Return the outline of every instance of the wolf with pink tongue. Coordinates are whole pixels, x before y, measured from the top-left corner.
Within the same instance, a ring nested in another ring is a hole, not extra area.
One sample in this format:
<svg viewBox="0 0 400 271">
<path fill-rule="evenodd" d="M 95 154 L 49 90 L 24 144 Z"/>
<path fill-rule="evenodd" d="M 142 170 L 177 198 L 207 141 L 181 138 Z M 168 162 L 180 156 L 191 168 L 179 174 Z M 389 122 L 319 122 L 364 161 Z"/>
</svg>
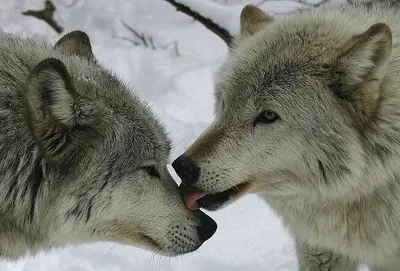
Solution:
<svg viewBox="0 0 400 271">
<path fill-rule="evenodd" d="M 400 264 L 400 13 L 398 6 L 373 2 L 366 4 L 358 4 L 308 10 L 273 19 L 255 6 L 247 6 L 241 14 L 241 34 L 235 43 L 235 47 L 217 73 L 215 87 L 215 119 L 209 127 L 189 148 L 185 153 L 173 162 L 173 166 L 182 180 L 181 188 L 188 208 L 195 209 L 202 207 L 214 211 L 247 193 L 257 193 L 279 215 L 295 239 L 299 271 L 355 271 L 361 263 L 376 271 L 399 270 Z"/>
</svg>

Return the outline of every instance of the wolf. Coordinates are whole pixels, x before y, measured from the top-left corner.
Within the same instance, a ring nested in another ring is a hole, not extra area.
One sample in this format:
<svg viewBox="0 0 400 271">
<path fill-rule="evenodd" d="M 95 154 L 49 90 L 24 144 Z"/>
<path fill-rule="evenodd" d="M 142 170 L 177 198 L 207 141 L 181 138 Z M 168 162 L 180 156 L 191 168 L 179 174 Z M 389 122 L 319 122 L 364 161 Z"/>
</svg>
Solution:
<svg viewBox="0 0 400 271">
<path fill-rule="evenodd" d="M 219 209 L 247 193 L 257 194 L 277 213 L 295 240 L 299 271 L 354 271 L 360 265 L 367 265 L 372 270 L 399 270 L 400 265 L 400 10 L 395 5 L 382 3 L 360 4 L 319 8 L 273 18 L 254 6 L 246 6 L 242 11 L 240 19 L 240 34 L 232 51 L 221 66 L 215 77 L 215 119 L 199 138 L 180 156 L 172 164 L 182 181 L 181 187 L 187 207 L 194 210 L 201 207 L 211 210 Z"/>
<path fill-rule="evenodd" d="M 170 140 L 163 126 L 147 104 L 138 97 L 110 71 L 101 66 L 93 54 L 89 38 L 86 33 L 78 30 L 66 34 L 53 47 L 46 41 L 28 38 L 21 38 L 0 31 L 0 257 L 12 259 L 66 245 L 103 241 L 109 241 L 133 245 L 165 255 L 172 256 L 194 251 L 213 235 L 218 225 L 204 213 L 187 209 L 183 201 L 178 187 L 166 168 L 171 146 Z"/>
</svg>

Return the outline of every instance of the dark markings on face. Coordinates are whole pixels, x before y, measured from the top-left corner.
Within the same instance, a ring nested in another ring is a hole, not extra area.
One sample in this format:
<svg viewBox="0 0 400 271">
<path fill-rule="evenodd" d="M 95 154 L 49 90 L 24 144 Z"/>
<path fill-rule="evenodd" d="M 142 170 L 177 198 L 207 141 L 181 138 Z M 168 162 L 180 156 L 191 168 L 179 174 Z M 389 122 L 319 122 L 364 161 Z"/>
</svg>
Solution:
<svg viewBox="0 0 400 271">
<path fill-rule="evenodd" d="M 111 178 L 115 170 L 116 165 L 117 161 L 117 157 L 115 155 L 114 157 L 110 157 L 107 161 L 105 166 L 107 171 L 106 172 L 105 178 L 106 182 L 107 183 L 103 184 L 102 189 L 100 189 L 100 191 L 106 186 L 108 181 L 112 179 Z"/>
<path fill-rule="evenodd" d="M 318 158 L 318 162 L 319 172 L 320 170 L 322 177 L 323 175 L 323 179 L 325 183 L 328 183 L 328 181 L 325 169 L 321 161 Z"/>
<path fill-rule="evenodd" d="M 6 200 L 8 200 L 13 192 L 15 191 L 15 188 L 17 184 L 17 181 L 15 180 L 13 181 L 12 182 L 9 187 L 6 195 Z"/>
<path fill-rule="evenodd" d="M 107 175 L 109 175 L 107 172 L 106 178 L 105 182 L 104 182 L 99 191 L 99 193 L 107 186 L 108 182 L 109 179 L 107 177 L 110 177 Z"/>
<path fill-rule="evenodd" d="M 107 171 L 105 175 L 105 180 L 99 190 L 96 194 L 97 195 L 93 196 L 90 202 L 89 206 L 90 210 L 92 207 L 91 207 L 93 199 L 93 198 L 103 191 L 104 189 L 108 184 L 110 180 L 113 170 L 116 160 L 117 159 L 112 159 L 107 162 L 107 167 L 106 165 Z M 90 218 L 87 218 L 87 222 L 89 219 Z M 88 213 L 90 213 L 89 210 Z"/>
<path fill-rule="evenodd" d="M 75 208 L 68 210 L 66 214 L 67 218 L 67 219 L 72 216 L 73 216 L 77 219 L 81 217 L 82 213 L 81 209 L 81 205 L 82 204 L 78 203 L 73 207 Z"/>
<path fill-rule="evenodd" d="M 86 223 L 88 222 L 91 216 L 91 213 L 93 205 L 93 200 L 94 198 L 97 194 L 95 196 L 91 196 L 93 197 L 89 200 L 88 207 L 86 217 Z"/>
<path fill-rule="evenodd" d="M 113 172 L 115 172 L 115 166 L 118 158 L 110 158 L 106 163 L 107 172 L 104 177 L 105 181 L 101 183 L 101 187 L 96 185 L 96 188 L 93 187 L 82 193 L 78 196 L 78 201 L 74 207 L 66 212 L 67 217 L 73 216 L 77 219 L 81 219 L 85 218 L 85 222 L 88 223 L 92 215 L 92 213 L 95 203 L 95 198 L 99 196 L 106 186 L 110 184 L 111 178 L 116 176 L 112 176 Z M 95 184 L 100 184 L 99 182 Z"/>
<path fill-rule="evenodd" d="M 35 161 L 34 168 L 31 175 L 29 177 L 29 182 L 32 186 L 31 191 L 31 205 L 29 217 L 31 222 L 33 221 L 34 214 L 36 201 L 40 187 L 43 181 L 43 176 L 42 161 L 40 157 L 37 157 Z"/>
<path fill-rule="evenodd" d="M 88 203 L 88 206 L 86 216 L 86 223 L 89 221 L 92 213 L 92 209 L 94 204 L 94 199 L 103 191 L 105 187 L 109 184 L 111 176 L 113 172 L 117 159 L 118 158 L 113 158 L 108 161 L 107 162 L 107 172 L 105 175 L 105 180 L 102 185 L 99 189 L 90 199 Z"/>
<path fill-rule="evenodd" d="M 76 219 L 80 219 L 83 215 L 83 210 L 82 205 L 84 204 L 84 200 L 87 193 L 87 192 L 84 193 L 78 196 L 78 202 L 74 205 L 75 206 L 66 212 L 67 219 L 72 216 L 76 218 Z"/>
<path fill-rule="evenodd" d="M 21 199 L 25 198 L 28 188 L 28 185 L 25 185 L 22 191 L 21 195 Z"/>
</svg>

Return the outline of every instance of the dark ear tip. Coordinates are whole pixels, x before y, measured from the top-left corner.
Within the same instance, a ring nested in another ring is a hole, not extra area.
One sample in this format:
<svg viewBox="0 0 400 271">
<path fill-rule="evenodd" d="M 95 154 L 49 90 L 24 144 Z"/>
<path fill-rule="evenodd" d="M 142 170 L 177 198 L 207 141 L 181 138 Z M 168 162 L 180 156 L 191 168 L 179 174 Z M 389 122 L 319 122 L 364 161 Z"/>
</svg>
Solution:
<svg viewBox="0 0 400 271">
<path fill-rule="evenodd" d="M 384 23 L 377 23 L 370 27 L 369 32 L 370 30 L 371 35 L 381 34 L 385 35 L 389 38 L 393 37 L 392 36 L 392 31 L 388 25 Z"/>
<path fill-rule="evenodd" d="M 60 76 L 66 85 L 67 88 L 71 90 L 73 89 L 73 85 L 71 79 L 71 78 L 67 69 L 63 62 L 57 59 L 53 58 L 49 58 L 40 62 L 33 70 L 30 77 L 36 77 L 48 80 L 47 75 L 41 73 L 45 72 L 49 72 L 57 75 Z"/>
<path fill-rule="evenodd" d="M 84 32 L 80 30 L 75 30 L 65 35 L 57 42 L 55 46 L 56 46 L 61 43 L 67 39 L 73 39 L 78 40 L 83 43 L 87 45 L 90 45 L 90 39 L 88 35 Z"/>
<path fill-rule="evenodd" d="M 89 39 L 88 35 L 84 32 L 80 30 L 75 30 L 65 35 L 69 35 L 83 38 L 87 39 L 85 38 Z"/>
<path fill-rule="evenodd" d="M 251 24 L 264 23 L 272 22 L 273 18 L 268 15 L 262 10 L 258 7 L 250 4 L 251 5 L 246 5 L 242 10 L 240 15 L 240 19 L 241 25 L 246 24 L 244 23 L 248 22 Z"/>
<path fill-rule="evenodd" d="M 241 17 L 242 19 L 247 16 L 251 14 L 253 12 L 258 11 L 258 7 L 254 6 L 256 5 L 248 4 L 250 5 L 246 5 L 242 10 L 241 13 Z"/>
<path fill-rule="evenodd" d="M 391 31 L 390 27 L 387 24 L 383 23 L 378 23 L 374 24 L 374 25 L 370 27 L 376 31 L 373 32 L 391 32 Z"/>
<path fill-rule="evenodd" d="M 63 73 L 67 73 L 67 70 L 65 66 L 62 61 L 59 60 L 54 58 L 49 58 L 42 61 L 38 64 L 37 64 L 35 68 L 33 69 L 32 74 L 38 74 L 41 72 L 45 70 L 49 70 L 56 71 Z"/>
<path fill-rule="evenodd" d="M 242 12 L 247 11 L 248 11 L 255 8 L 258 9 L 255 5 L 251 4 L 246 5 L 243 9 Z"/>
</svg>

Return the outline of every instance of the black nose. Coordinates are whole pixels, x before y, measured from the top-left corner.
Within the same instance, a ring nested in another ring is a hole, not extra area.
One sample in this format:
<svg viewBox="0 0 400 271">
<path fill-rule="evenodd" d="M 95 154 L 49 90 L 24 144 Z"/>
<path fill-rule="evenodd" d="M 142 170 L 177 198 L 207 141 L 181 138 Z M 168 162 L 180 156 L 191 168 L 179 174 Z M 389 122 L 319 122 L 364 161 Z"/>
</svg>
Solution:
<svg viewBox="0 0 400 271">
<path fill-rule="evenodd" d="M 213 236 L 217 229 L 217 225 L 215 221 L 210 217 L 204 213 L 200 211 L 200 226 L 197 227 L 198 233 L 201 241 L 204 242 Z"/>
<path fill-rule="evenodd" d="M 182 182 L 188 186 L 190 186 L 194 184 L 198 179 L 200 174 L 200 169 L 194 161 L 189 156 L 181 155 L 172 163 L 172 167 L 173 167 L 177 174 L 182 180 Z"/>
</svg>

